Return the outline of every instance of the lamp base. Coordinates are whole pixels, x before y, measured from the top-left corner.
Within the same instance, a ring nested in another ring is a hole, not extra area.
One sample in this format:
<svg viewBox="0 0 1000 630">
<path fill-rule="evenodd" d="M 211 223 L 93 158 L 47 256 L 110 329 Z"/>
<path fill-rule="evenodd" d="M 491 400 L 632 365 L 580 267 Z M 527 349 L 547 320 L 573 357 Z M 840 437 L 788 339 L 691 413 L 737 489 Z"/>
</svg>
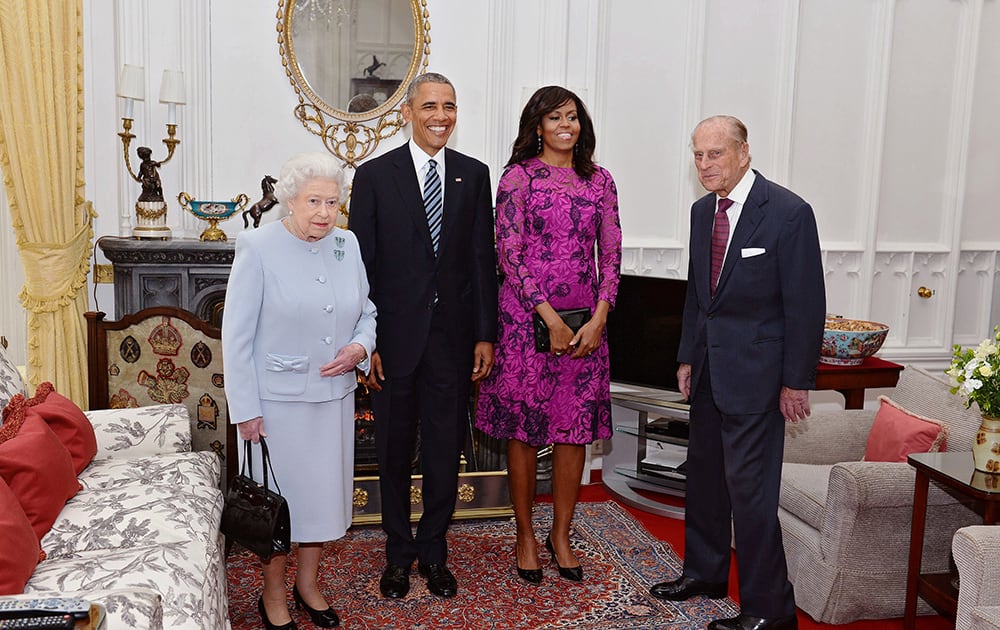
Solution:
<svg viewBox="0 0 1000 630">
<path fill-rule="evenodd" d="M 133 228 L 132 234 L 135 238 L 142 239 L 169 240 L 172 236 L 170 228 L 166 224 L 166 218 L 167 204 L 163 201 L 137 201 L 135 206 L 136 218 L 136 224 Z"/>
</svg>

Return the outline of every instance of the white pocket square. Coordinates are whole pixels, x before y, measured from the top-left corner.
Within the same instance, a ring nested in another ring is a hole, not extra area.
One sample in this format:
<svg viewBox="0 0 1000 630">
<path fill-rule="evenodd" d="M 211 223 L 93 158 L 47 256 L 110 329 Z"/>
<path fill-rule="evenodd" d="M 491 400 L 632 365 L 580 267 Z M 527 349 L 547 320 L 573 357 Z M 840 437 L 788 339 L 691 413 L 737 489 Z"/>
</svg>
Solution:
<svg viewBox="0 0 1000 630">
<path fill-rule="evenodd" d="M 767 251 L 763 248 L 759 248 L 754 247 L 750 248 L 741 248 L 741 258 L 748 258 L 758 256 L 763 254 Z"/>
</svg>

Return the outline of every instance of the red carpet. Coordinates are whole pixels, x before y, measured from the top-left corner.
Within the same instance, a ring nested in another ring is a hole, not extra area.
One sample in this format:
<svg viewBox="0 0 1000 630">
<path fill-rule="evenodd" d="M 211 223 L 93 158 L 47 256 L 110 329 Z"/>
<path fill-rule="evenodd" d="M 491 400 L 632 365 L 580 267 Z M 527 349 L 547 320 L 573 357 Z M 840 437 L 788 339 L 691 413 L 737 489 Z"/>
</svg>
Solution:
<svg viewBox="0 0 1000 630">
<path fill-rule="evenodd" d="M 631 514 L 656 538 L 667 543 L 682 558 L 684 549 L 683 543 L 684 529 L 682 520 L 660 517 L 626 505 L 621 506 Z M 840 625 L 819 623 L 800 610 L 798 614 L 799 630 L 900 630 L 903 626 L 902 619 L 860 621 Z M 599 471 L 595 471 L 594 483 L 581 488 L 580 501 L 604 501 L 610 498 L 599 480 Z M 917 630 L 953 630 L 954 624 L 939 616 L 918 617 L 916 625 Z M 730 581 L 730 598 L 738 602 L 737 582 L 734 558 Z M 664 502 L 672 502 L 676 505 L 683 504 L 680 499 L 639 491 L 647 497 Z"/>
<path fill-rule="evenodd" d="M 417 630 L 511 628 L 565 628 L 625 630 L 703 628 L 711 619 L 735 615 L 738 597 L 734 564 L 729 600 L 694 600 L 676 605 L 649 597 L 648 585 L 680 574 L 683 551 L 683 521 L 661 517 L 613 502 L 599 481 L 582 488 L 573 533 L 574 546 L 587 574 L 581 585 L 559 579 L 552 564 L 545 564 L 545 581 L 541 587 L 529 586 L 517 578 L 512 564 L 513 524 L 509 519 L 455 522 L 449 534 L 450 566 L 460 582 L 459 596 L 446 600 L 432 596 L 419 576 L 412 577 L 410 594 L 403 600 L 387 600 L 379 596 L 377 582 L 384 563 L 384 535 L 378 527 L 353 527 L 344 539 L 329 545 L 321 567 L 321 586 L 341 615 L 343 628 L 413 629 Z M 236 548 L 226 563 L 233 630 L 248 630 L 262 627 L 255 608 L 261 582 L 259 563 L 248 552 Z M 901 630 L 902 620 L 861 621 L 843 625 L 820 624 L 799 610 L 798 617 L 800 630 Z M 551 522 L 550 497 L 540 496 L 536 516 L 536 532 L 546 532 Z M 942 617 L 930 616 L 917 619 L 917 630 L 946 630 L 954 626 Z M 300 629 L 311 627 L 304 613 L 292 610 Z M 667 501 L 680 500 L 649 493 L 650 498 Z M 550 562 L 548 551 L 540 550 L 542 563 Z"/>
<path fill-rule="evenodd" d="M 734 601 L 699 598 L 681 603 L 662 602 L 648 595 L 648 585 L 664 575 L 680 575 L 679 558 L 642 528 L 637 521 L 613 501 L 581 503 L 577 508 L 572 541 L 585 572 L 584 582 L 575 583 L 558 578 L 547 551 L 540 551 L 546 578 L 541 586 L 527 585 L 516 576 L 512 560 L 515 527 L 510 519 L 456 522 L 449 530 L 450 567 L 460 583 L 458 596 L 446 600 L 429 594 L 423 579 L 412 575 L 410 594 L 399 601 L 381 598 L 377 584 L 384 560 L 384 535 L 378 527 L 353 527 L 344 538 L 328 545 L 320 570 L 321 590 L 333 599 L 331 603 L 340 614 L 343 628 L 414 629 L 519 629 L 566 628 L 596 630 L 624 630 L 701 629 L 712 619 L 736 615 Z M 227 560 L 230 612 L 234 630 L 261 627 L 255 604 L 261 588 L 259 562 L 248 551 L 236 550 Z M 547 532 L 551 525 L 551 504 L 542 503 L 535 509 L 536 531 Z M 292 612 L 296 622 L 309 627 L 304 613 Z"/>
</svg>

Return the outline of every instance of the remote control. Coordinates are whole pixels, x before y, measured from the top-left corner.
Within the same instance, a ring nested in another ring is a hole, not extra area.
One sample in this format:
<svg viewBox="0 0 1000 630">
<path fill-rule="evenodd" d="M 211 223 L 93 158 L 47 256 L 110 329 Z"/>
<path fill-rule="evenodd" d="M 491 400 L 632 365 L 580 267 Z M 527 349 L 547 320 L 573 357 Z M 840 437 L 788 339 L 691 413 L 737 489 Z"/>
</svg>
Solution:
<svg viewBox="0 0 1000 630">
<path fill-rule="evenodd" d="M 4 619 L 0 620 L 0 630 L 72 630 L 75 625 L 73 614 L 51 614 L 38 616 L 24 617 L 13 619 Z"/>
<path fill-rule="evenodd" d="M 70 614 L 76 618 L 85 618 L 89 615 L 90 601 L 77 597 L 52 597 L 23 599 L 0 597 L 0 618 L 10 618 L 12 613 L 51 612 L 60 612 Z M 26 616 L 19 613 L 17 616 Z"/>
</svg>

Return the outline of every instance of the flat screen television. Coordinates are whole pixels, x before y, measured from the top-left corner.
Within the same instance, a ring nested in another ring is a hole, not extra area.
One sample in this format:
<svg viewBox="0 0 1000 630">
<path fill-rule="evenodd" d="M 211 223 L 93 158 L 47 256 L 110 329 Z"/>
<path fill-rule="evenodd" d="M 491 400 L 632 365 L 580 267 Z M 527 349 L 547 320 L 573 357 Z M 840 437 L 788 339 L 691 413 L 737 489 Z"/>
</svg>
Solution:
<svg viewBox="0 0 1000 630">
<path fill-rule="evenodd" d="M 681 332 L 681 325 L 687 280 L 645 276 L 621 275 L 615 309 L 609 313 L 606 326 L 608 337 L 611 381 L 621 383 L 677 391 L 677 354 Z"/>
</svg>

